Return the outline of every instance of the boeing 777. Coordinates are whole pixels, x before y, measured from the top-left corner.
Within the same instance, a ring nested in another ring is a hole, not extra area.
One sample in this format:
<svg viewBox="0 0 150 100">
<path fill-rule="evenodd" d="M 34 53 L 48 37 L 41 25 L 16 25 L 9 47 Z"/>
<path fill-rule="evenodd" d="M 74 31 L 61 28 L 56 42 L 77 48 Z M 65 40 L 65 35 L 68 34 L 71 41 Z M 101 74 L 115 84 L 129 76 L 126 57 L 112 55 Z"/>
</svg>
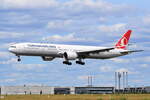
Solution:
<svg viewBox="0 0 150 100">
<path fill-rule="evenodd" d="M 53 44 L 37 43 L 20 43 L 14 44 L 10 46 L 9 51 L 13 53 L 18 57 L 18 61 L 22 61 L 21 60 L 20 56 L 39 56 L 45 61 L 51 61 L 56 58 L 62 58 L 64 59 L 63 64 L 71 65 L 73 64 L 69 61 L 72 60 L 76 60 L 76 64 L 84 65 L 86 63 L 82 61 L 85 59 L 107 59 L 122 56 L 135 52 L 139 52 L 143 50 L 128 50 L 127 48 L 130 37 L 132 31 L 130 30 L 128 30 L 116 44 L 116 45 L 112 47 L 108 47 L 90 46 L 72 45 Z"/>
</svg>

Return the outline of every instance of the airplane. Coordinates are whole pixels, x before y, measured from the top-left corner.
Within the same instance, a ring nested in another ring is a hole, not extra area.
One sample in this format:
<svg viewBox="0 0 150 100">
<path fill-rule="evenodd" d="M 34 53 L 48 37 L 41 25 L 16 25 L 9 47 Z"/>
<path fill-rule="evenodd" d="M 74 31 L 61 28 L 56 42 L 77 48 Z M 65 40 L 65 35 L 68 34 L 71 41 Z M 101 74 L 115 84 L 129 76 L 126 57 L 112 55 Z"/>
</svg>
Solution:
<svg viewBox="0 0 150 100">
<path fill-rule="evenodd" d="M 115 45 L 116 46 L 110 47 L 106 47 L 92 46 L 74 45 L 53 44 L 39 43 L 18 43 L 11 45 L 10 44 L 9 51 L 14 54 L 18 57 L 18 61 L 22 61 L 21 60 L 20 56 L 39 56 L 45 61 L 51 61 L 56 58 L 63 58 L 63 64 L 71 65 L 73 64 L 69 61 L 72 60 L 76 60 L 76 64 L 85 65 L 84 59 L 108 59 L 113 58 L 130 54 L 130 53 L 144 51 L 142 50 L 128 50 L 127 48 L 131 33 L 132 33 L 132 30 L 128 30 L 118 41 Z"/>
</svg>

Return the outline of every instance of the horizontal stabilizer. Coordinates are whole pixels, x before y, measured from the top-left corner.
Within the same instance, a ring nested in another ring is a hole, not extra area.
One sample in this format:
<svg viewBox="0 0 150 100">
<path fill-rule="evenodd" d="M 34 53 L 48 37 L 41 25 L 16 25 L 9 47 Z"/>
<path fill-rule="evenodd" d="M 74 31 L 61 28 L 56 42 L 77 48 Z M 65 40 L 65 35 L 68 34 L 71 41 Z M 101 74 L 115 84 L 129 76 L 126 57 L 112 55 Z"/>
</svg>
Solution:
<svg viewBox="0 0 150 100">
<path fill-rule="evenodd" d="M 133 53 L 136 52 L 141 52 L 145 50 L 131 50 L 129 51 L 120 52 L 123 54 Z"/>
</svg>

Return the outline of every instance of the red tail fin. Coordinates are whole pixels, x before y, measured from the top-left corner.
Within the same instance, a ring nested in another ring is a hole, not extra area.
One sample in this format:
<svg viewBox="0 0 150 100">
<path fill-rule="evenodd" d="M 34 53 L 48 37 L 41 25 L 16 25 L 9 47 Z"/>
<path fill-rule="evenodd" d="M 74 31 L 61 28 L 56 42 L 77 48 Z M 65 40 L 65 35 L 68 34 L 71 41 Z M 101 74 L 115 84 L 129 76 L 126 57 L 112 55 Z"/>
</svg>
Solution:
<svg viewBox="0 0 150 100">
<path fill-rule="evenodd" d="M 127 44 L 128 46 L 128 41 L 129 41 L 132 30 L 128 30 L 117 43 L 115 46 L 117 49 L 126 49 Z"/>
</svg>

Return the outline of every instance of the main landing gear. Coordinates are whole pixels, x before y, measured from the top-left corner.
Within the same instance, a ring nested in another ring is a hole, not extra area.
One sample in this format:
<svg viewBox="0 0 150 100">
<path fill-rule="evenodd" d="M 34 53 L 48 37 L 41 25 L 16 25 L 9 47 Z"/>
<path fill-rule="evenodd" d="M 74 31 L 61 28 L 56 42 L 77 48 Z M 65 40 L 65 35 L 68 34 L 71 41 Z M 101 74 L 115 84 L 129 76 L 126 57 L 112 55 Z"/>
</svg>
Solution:
<svg viewBox="0 0 150 100">
<path fill-rule="evenodd" d="M 21 60 L 20 56 L 16 56 L 18 57 L 17 61 L 20 62 Z"/>
<path fill-rule="evenodd" d="M 72 63 L 68 61 L 63 61 L 63 64 L 72 65 Z"/>
<path fill-rule="evenodd" d="M 85 65 L 85 61 L 84 63 L 80 58 L 77 62 L 76 60 L 76 64 Z"/>
<path fill-rule="evenodd" d="M 85 61 L 84 63 L 80 58 L 77 62 L 76 60 L 76 64 L 85 65 Z M 71 65 L 73 64 L 67 60 L 66 60 L 62 62 L 64 63 L 62 64 Z"/>
<path fill-rule="evenodd" d="M 77 61 L 76 60 L 76 64 L 85 65 L 85 62 Z"/>
</svg>

